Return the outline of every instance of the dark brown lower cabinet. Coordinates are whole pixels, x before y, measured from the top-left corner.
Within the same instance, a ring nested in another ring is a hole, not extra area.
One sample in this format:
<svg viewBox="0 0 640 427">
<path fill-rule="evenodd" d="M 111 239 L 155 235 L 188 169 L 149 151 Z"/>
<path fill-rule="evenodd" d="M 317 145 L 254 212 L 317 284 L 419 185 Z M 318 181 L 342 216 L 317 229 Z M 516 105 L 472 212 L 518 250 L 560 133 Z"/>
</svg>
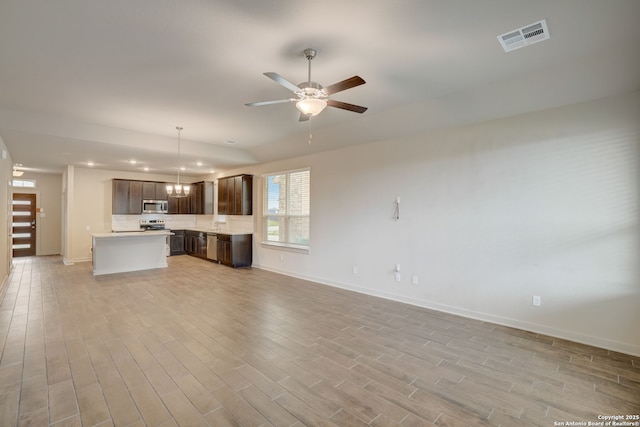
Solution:
<svg viewBox="0 0 640 427">
<path fill-rule="evenodd" d="M 198 233 L 197 239 L 196 242 L 196 251 L 195 255 L 201 258 L 207 258 L 207 234 L 205 233 Z"/>
<path fill-rule="evenodd" d="M 217 262 L 235 268 L 246 267 L 250 267 L 252 263 L 252 234 L 241 234 L 233 235 L 217 233 Z M 207 260 L 207 233 L 193 230 L 172 230 L 172 235 L 170 241 L 170 247 L 171 255 L 175 255 L 186 254 L 202 258 Z"/>
<path fill-rule="evenodd" d="M 185 230 L 172 230 L 173 235 L 170 236 L 170 256 L 185 254 Z"/>
<path fill-rule="evenodd" d="M 221 264 L 230 266 L 235 268 L 244 267 L 250 267 L 252 263 L 252 235 L 250 234 L 231 235 L 223 234 L 217 234 L 217 250 L 218 260 Z"/>
<path fill-rule="evenodd" d="M 190 255 L 196 256 L 202 258 L 206 258 L 207 250 L 207 234 L 204 232 L 200 232 L 196 231 L 186 230 L 185 234 L 184 243 L 185 252 Z"/>
</svg>

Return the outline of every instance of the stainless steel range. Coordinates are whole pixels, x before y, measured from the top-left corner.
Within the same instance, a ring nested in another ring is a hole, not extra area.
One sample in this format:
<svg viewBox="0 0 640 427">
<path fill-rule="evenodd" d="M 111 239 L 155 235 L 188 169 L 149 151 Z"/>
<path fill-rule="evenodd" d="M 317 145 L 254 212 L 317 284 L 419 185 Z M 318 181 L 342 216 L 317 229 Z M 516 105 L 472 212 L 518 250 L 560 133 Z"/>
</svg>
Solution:
<svg viewBox="0 0 640 427">
<path fill-rule="evenodd" d="M 139 223 L 140 225 L 140 229 L 144 231 L 157 230 L 165 230 L 165 221 L 161 219 L 140 219 Z"/>
</svg>

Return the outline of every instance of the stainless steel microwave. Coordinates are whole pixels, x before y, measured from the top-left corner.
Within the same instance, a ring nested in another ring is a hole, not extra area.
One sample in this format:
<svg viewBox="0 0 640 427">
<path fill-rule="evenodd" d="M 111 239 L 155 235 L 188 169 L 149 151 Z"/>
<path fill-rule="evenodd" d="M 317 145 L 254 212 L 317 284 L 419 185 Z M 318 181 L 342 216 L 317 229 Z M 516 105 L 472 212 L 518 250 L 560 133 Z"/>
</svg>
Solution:
<svg viewBox="0 0 640 427">
<path fill-rule="evenodd" d="M 142 200 L 142 213 L 168 213 L 168 201 L 164 200 Z"/>
</svg>

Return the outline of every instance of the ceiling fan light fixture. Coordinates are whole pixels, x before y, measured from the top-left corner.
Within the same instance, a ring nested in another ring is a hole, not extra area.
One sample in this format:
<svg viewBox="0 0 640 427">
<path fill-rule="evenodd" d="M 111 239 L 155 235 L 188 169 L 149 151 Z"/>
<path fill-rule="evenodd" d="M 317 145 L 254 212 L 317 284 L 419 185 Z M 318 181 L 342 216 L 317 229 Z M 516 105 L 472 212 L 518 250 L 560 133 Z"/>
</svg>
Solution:
<svg viewBox="0 0 640 427">
<path fill-rule="evenodd" d="M 296 107 L 303 113 L 309 116 L 315 116 L 321 112 L 325 109 L 327 105 L 327 101 L 323 99 L 313 98 L 308 98 L 306 99 L 302 99 L 296 102 Z"/>
</svg>

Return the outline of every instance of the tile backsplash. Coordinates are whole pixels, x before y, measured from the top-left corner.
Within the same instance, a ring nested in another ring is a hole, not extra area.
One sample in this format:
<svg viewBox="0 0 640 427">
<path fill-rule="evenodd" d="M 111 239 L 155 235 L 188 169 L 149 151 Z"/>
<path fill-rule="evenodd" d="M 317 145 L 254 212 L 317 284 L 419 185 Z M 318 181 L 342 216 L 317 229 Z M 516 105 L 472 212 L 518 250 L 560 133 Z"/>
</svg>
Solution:
<svg viewBox="0 0 640 427">
<path fill-rule="evenodd" d="M 204 215 L 198 215 L 196 221 L 197 221 L 196 226 L 199 229 L 211 229 L 218 232 L 237 233 L 253 233 L 254 229 L 253 216 L 247 215 L 208 216 Z"/>
<path fill-rule="evenodd" d="M 174 215 L 152 214 L 146 214 L 142 215 L 112 215 L 112 231 L 140 231 L 139 223 L 140 219 L 164 219 L 166 229 L 191 229 L 216 231 L 224 233 L 253 233 L 254 229 L 253 222 L 253 216 L 245 216 L 229 215 L 225 216 L 211 215 Z"/>
</svg>

